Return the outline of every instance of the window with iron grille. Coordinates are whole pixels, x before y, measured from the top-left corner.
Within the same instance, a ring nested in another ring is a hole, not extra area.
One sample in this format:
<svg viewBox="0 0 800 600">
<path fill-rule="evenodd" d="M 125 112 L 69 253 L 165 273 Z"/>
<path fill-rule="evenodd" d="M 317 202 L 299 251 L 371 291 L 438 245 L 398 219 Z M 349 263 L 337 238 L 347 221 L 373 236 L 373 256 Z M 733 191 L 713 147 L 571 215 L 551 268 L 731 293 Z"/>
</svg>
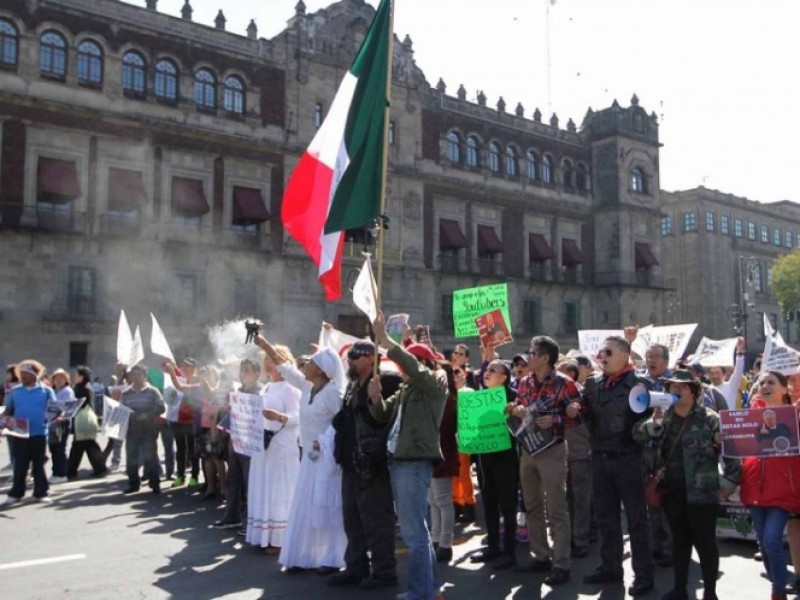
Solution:
<svg viewBox="0 0 800 600">
<path fill-rule="evenodd" d="M 68 274 L 67 309 L 69 314 L 73 316 L 93 316 L 96 312 L 96 274 L 94 269 L 87 267 L 69 267 Z"/>
<path fill-rule="evenodd" d="M 576 333 L 580 327 L 580 305 L 576 302 L 564 302 L 564 329 L 566 333 Z"/>
<path fill-rule="evenodd" d="M 89 364 L 89 342 L 69 342 L 69 367 L 76 367 Z"/>
<path fill-rule="evenodd" d="M 537 299 L 529 299 L 524 301 L 524 321 L 525 331 L 531 333 L 537 333 L 542 330 L 541 321 L 541 302 Z"/>
</svg>

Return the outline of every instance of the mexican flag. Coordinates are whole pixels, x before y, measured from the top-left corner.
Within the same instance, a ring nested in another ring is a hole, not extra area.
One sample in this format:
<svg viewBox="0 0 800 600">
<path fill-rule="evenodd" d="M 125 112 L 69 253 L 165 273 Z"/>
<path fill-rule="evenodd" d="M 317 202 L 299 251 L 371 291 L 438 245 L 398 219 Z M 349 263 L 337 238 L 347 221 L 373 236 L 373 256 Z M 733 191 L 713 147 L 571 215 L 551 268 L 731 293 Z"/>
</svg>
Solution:
<svg viewBox="0 0 800 600">
<path fill-rule="evenodd" d="M 282 220 L 290 235 L 304 247 L 317 267 L 319 279 L 324 288 L 327 301 L 341 298 L 341 255 L 346 230 L 363 227 L 379 216 L 383 165 L 385 114 L 388 106 L 387 81 L 389 66 L 388 54 L 391 32 L 391 0 L 382 0 L 357 56 L 341 83 L 327 116 L 290 177 L 283 199 Z"/>
</svg>

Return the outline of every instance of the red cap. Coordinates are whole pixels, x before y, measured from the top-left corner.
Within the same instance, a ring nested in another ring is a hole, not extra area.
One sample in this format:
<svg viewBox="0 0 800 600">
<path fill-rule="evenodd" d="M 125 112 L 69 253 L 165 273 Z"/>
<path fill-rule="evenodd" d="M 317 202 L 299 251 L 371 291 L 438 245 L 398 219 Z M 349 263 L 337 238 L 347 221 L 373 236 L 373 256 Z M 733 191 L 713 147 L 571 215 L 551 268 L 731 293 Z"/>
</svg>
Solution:
<svg viewBox="0 0 800 600">
<path fill-rule="evenodd" d="M 413 343 L 406 347 L 407 351 L 417 358 L 420 359 L 431 362 L 435 362 L 436 358 L 434 353 L 431 348 L 424 344 L 417 343 Z"/>
</svg>

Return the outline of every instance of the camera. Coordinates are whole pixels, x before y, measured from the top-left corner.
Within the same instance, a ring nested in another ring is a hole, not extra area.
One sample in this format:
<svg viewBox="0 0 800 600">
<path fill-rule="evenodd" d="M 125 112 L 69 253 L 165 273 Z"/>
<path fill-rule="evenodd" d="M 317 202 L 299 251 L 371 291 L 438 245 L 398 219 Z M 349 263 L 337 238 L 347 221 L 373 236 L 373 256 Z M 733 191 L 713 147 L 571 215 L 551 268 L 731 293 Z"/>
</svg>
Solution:
<svg viewBox="0 0 800 600">
<path fill-rule="evenodd" d="M 258 320 L 246 320 L 245 323 L 246 332 L 247 332 L 245 343 L 247 344 L 255 341 L 255 339 L 260 333 L 263 323 Z"/>
</svg>

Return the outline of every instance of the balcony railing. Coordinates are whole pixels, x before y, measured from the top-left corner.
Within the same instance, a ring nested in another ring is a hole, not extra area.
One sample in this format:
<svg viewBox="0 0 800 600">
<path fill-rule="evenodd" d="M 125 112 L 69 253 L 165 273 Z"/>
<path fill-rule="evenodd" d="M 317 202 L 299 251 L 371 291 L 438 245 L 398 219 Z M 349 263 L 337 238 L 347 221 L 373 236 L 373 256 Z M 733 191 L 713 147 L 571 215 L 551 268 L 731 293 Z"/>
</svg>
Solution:
<svg viewBox="0 0 800 600">
<path fill-rule="evenodd" d="M 610 286 L 637 287 L 660 289 L 676 289 L 676 279 L 672 277 L 665 277 L 644 271 L 636 271 L 634 272 L 620 272 L 598 273 L 594 275 L 594 285 L 599 287 Z"/>
<path fill-rule="evenodd" d="M 36 229 L 53 232 L 74 233 L 85 233 L 87 221 L 85 212 L 74 210 L 70 203 L 59 204 L 41 203 L 34 205 L 24 205 L 13 203 L 2 203 L 0 207 L 0 226 L 6 227 Z"/>
<path fill-rule="evenodd" d="M 44 312 L 43 319 L 46 321 L 65 321 L 88 322 L 110 321 L 114 319 L 110 310 L 97 297 L 93 296 L 69 296 L 52 304 L 48 310 Z"/>
<path fill-rule="evenodd" d="M 233 226 L 223 232 L 223 238 L 226 244 L 239 249 L 247 249 L 263 251 L 268 251 L 270 248 L 270 238 L 263 230 L 247 228 Z"/>
<path fill-rule="evenodd" d="M 496 277 L 502 273 L 502 265 L 493 258 L 478 258 L 476 262 L 477 266 L 476 270 L 482 277 Z"/>
<path fill-rule="evenodd" d="M 100 231 L 102 234 L 109 235 L 116 237 L 137 237 L 141 232 L 141 214 L 137 211 L 132 213 L 115 213 L 113 212 L 104 214 L 99 217 Z"/>
<path fill-rule="evenodd" d="M 200 218 L 193 219 L 174 218 L 167 222 L 166 233 L 167 240 L 181 242 L 202 242 L 205 238 L 209 236 L 212 228 L 202 223 Z"/>
<path fill-rule="evenodd" d="M 447 273 L 461 273 L 466 270 L 466 266 L 460 256 L 441 254 L 439 257 L 441 271 Z"/>
<path fill-rule="evenodd" d="M 552 281 L 552 271 L 549 265 L 543 261 L 532 261 L 529 266 L 529 280 L 537 282 L 547 282 Z"/>
</svg>

